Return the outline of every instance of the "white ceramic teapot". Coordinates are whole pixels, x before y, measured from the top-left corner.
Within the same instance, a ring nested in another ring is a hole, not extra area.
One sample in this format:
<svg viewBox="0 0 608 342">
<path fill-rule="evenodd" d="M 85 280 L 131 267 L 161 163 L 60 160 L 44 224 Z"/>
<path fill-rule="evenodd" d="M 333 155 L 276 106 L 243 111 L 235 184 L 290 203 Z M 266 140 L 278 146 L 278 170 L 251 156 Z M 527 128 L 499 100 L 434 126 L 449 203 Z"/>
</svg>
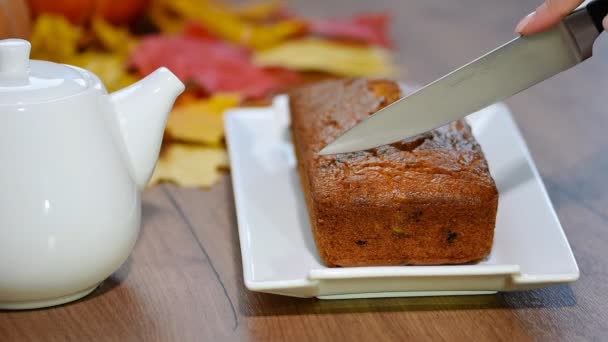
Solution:
<svg viewBox="0 0 608 342">
<path fill-rule="evenodd" d="M 128 258 L 139 232 L 141 213 L 141 192 L 151 176 L 157 160 L 167 117 L 176 97 L 184 90 L 184 84 L 166 68 L 161 68 L 135 84 L 111 94 L 107 93 L 102 83 L 94 74 L 76 67 L 29 59 L 30 44 L 23 39 L 0 40 L 0 309 L 19 309 L 45 307 L 75 300 L 90 293 Z"/>
</svg>

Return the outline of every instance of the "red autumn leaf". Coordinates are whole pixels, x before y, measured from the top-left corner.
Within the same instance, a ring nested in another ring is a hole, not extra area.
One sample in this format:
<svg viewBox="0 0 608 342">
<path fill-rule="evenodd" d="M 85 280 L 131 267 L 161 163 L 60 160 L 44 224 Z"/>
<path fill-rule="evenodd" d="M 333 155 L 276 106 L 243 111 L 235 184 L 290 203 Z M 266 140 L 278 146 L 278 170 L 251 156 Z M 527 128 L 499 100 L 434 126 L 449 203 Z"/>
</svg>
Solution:
<svg viewBox="0 0 608 342">
<path fill-rule="evenodd" d="M 211 41 L 220 41 L 220 39 L 216 36 L 211 33 L 204 27 L 198 23 L 189 21 L 184 24 L 182 32 L 184 36 L 189 37 L 197 38 L 202 40 Z"/>
<path fill-rule="evenodd" d="M 298 81 L 297 73 L 284 69 L 273 69 L 261 68 L 252 64 L 250 60 L 250 54 L 247 50 L 222 42 L 189 37 L 149 36 L 142 40 L 130 57 L 130 61 L 140 74 L 147 75 L 162 65 L 172 70 L 183 82 L 194 82 L 209 92 L 233 92 L 241 94 L 247 98 L 260 98 L 277 91 L 281 90 Z"/>
<path fill-rule="evenodd" d="M 308 21 L 308 29 L 309 33 L 316 35 L 337 39 L 390 47 L 392 44 L 388 35 L 387 30 L 390 19 L 389 15 L 385 13 L 374 13 L 370 14 L 360 14 L 348 19 L 339 18 L 327 19 L 317 19 Z"/>
</svg>

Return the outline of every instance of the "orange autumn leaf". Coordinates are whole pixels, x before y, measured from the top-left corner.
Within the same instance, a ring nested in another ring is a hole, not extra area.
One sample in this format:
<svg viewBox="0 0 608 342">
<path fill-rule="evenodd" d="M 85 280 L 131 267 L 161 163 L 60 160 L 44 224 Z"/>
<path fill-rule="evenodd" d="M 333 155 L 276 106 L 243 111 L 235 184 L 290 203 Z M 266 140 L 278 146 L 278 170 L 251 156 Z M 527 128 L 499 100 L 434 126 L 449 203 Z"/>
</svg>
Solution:
<svg viewBox="0 0 608 342">
<path fill-rule="evenodd" d="M 45 14 L 39 16 L 36 20 L 29 40 L 32 46 L 31 55 L 33 59 L 46 60 L 56 62 L 65 63 L 71 58 L 76 55 L 79 43 L 83 35 L 83 29 L 72 24 L 65 18 L 61 16 Z"/>
<path fill-rule="evenodd" d="M 176 33 L 182 31 L 185 22 L 183 18 L 177 16 L 173 13 L 165 6 L 166 0 L 154 0 L 148 9 L 148 15 L 157 27 L 164 33 Z"/>
<path fill-rule="evenodd" d="M 187 89 L 180 95 L 179 95 L 174 104 L 174 108 L 177 108 L 197 101 L 200 100 L 200 96 L 199 96 L 194 92 L 188 89 Z"/>
<path fill-rule="evenodd" d="M 109 23 L 100 17 L 95 17 L 92 21 L 91 29 L 95 37 L 107 51 L 117 54 L 125 55 L 136 45 L 138 40 L 130 33 L 126 27 L 115 26 Z"/>
<path fill-rule="evenodd" d="M 224 136 L 223 119 L 223 112 L 238 105 L 240 101 L 239 96 L 229 95 L 216 95 L 208 99 L 188 103 L 174 109 L 170 115 L 167 124 L 167 133 L 176 140 L 187 142 L 218 146 Z"/>
<path fill-rule="evenodd" d="M 111 92 L 121 89 L 136 82 L 137 77 L 127 72 L 126 65 L 126 56 L 114 53 L 110 53 L 94 51 L 88 51 L 76 55 L 69 59 L 67 62 L 85 69 L 92 72 L 98 76 L 108 91 Z"/>
<path fill-rule="evenodd" d="M 242 18 L 252 21 L 263 21 L 267 20 L 272 19 L 283 11 L 284 7 L 283 1 L 279 0 L 267 0 L 259 2 L 249 2 L 236 6 L 232 9 L 236 14 Z"/>
<path fill-rule="evenodd" d="M 191 37 L 203 40 L 219 42 L 221 40 L 213 34 L 209 32 L 206 28 L 200 25 L 198 22 L 188 21 L 184 23 L 182 30 L 182 35 L 187 37 Z"/>
<path fill-rule="evenodd" d="M 224 149 L 178 144 L 171 144 L 160 158 L 155 169 L 148 186 L 154 185 L 163 181 L 173 182 L 181 186 L 190 187 L 200 187 L 207 188 L 211 186 L 220 179 L 221 170 L 229 167 L 228 155 Z"/>
<path fill-rule="evenodd" d="M 275 45 L 302 32 L 304 28 L 304 24 L 295 20 L 284 20 L 269 24 L 257 24 L 246 20 L 242 18 L 236 13 L 227 8 L 210 1 L 198 0 L 156 0 L 163 1 L 163 6 L 184 18 L 193 20 L 204 26 L 208 31 L 217 36 L 230 42 L 256 49 L 264 49 Z"/>
</svg>

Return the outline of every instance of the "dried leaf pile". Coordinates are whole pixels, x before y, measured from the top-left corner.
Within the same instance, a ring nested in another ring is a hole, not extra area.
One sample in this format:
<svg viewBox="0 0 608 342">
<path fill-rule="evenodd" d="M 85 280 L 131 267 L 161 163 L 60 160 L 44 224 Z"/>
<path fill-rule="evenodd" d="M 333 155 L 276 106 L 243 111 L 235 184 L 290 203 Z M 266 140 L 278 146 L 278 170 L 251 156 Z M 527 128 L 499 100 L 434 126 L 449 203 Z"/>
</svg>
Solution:
<svg viewBox="0 0 608 342">
<path fill-rule="evenodd" d="M 144 14 L 135 22 L 127 26 L 116 26 L 99 17 L 93 17 L 90 21 L 76 25 L 61 15 L 44 13 L 38 15 L 34 22 L 30 39 L 32 46 L 32 58 L 48 60 L 80 66 L 97 74 L 110 92 L 131 84 L 161 66 L 169 67 L 188 87 L 178 100 L 168 120 L 162 152 L 150 185 L 165 181 L 191 187 L 208 187 L 218 180 L 221 171 L 229 168 L 225 147 L 222 115 L 225 110 L 242 105 L 266 104 L 273 95 L 316 78 L 362 76 L 370 77 L 395 75 L 396 69 L 391 62 L 391 42 L 387 34 L 389 18 L 385 13 L 367 13 L 348 18 L 309 19 L 288 12 L 280 1 L 268 0 L 235 7 L 218 0 L 152 0 Z"/>
</svg>

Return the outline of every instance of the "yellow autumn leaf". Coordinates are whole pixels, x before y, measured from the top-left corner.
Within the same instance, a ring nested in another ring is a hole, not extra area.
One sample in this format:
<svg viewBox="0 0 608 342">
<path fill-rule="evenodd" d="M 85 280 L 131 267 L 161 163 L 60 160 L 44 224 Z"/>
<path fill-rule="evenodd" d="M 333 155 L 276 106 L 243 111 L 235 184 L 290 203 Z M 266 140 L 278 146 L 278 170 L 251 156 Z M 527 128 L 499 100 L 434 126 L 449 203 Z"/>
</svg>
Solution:
<svg viewBox="0 0 608 342">
<path fill-rule="evenodd" d="M 148 15 L 154 24 L 164 33 L 176 33 L 181 31 L 184 24 L 184 20 L 180 17 L 170 11 L 165 5 L 168 0 L 153 0 L 148 10 Z"/>
<path fill-rule="evenodd" d="M 162 1 L 165 8 L 177 14 L 183 18 L 192 20 L 201 23 L 209 32 L 231 42 L 256 49 L 262 49 L 271 47 L 287 39 L 300 32 L 304 27 L 303 23 L 293 20 L 285 20 L 266 25 L 253 23 L 241 18 L 238 14 L 226 7 L 211 1 L 199 0 L 156 0 Z"/>
<path fill-rule="evenodd" d="M 137 81 L 137 77 L 131 74 L 126 71 L 126 55 L 107 53 L 92 51 L 88 51 L 74 56 L 66 61 L 64 62 L 81 67 L 93 73 L 98 76 L 109 92 L 111 92 L 125 87 Z"/>
<path fill-rule="evenodd" d="M 137 42 L 137 39 L 133 37 L 127 28 L 115 26 L 107 22 L 102 17 L 95 17 L 92 21 L 91 29 L 97 39 L 106 50 L 116 54 L 127 55 Z"/>
<path fill-rule="evenodd" d="M 32 46 L 31 53 L 32 58 L 37 59 L 65 63 L 77 53 L 78 44 L 83 34 L 82 30 L 78 27 L 71 24 L 68 20 L 61 16 L 44 14 L 37 17 L 33 26 L 32 33 L 29 39 Z"/>
<path fill-rule="evenodd" d="M 344 43 L 313 38 L 287 41 L 275 47 L 255 54 L 253 60 L 256 65 L 282 67 L 300 71 L 316 71 L 332 73 L 343 76 L 360 77 L 375 77 L 394 76 L 398 69 L 391 63 L 391 53 L 387 49 L 355 45 Z"/>
<path fill-rule="evenodd" d="M 226 151 L 222 149 L 179 144 L 173 144 L 168 147 L 159 160 L 148 187 L 163 181 L 167 181 L 175 183 L 181 186 L 192 187 L 201 187 L 208 188 L 219 180 L 221 169 L 228 168 L 229 163 Z"/>
<path fill-rule="evenodd" d="M 283 1 L 279 0 L 266 0 L 259 2 L 248 2 L 237 6 L 232 9 L 236 14 L 242 18 L 249 20 L 256 21 L 262 21 L 268 19 L 280 11 L 283 7 Z"/>
<path fill-rule="evenodd" d="M 240 101 L 239 97 L 234 95 L 215 95 L 208 99 L 194 101 L 175 108 L 170 115 L 167 124 L 167 133 L 176 140 L 197 143 L 201 143 L 215 146 L 219 145 L 224 135 L 223 121 L 222 116 L 223 112 L 228 109 L 237 106 Z"/>
</svg>

